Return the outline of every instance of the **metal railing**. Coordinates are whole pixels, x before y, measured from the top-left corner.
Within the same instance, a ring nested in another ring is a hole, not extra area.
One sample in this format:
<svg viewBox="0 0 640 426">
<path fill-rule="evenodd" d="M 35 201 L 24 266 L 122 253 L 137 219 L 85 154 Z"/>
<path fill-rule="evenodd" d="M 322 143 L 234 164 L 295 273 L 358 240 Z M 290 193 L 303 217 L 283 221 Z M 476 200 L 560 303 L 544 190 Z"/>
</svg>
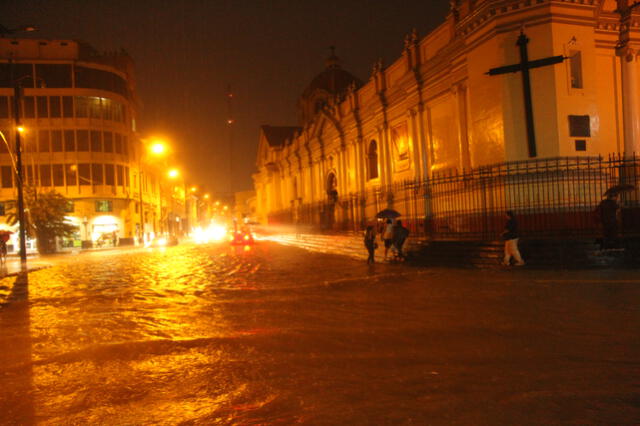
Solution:
<svg viewBox="0 0 640 426">
<path fill-rule="evenodd" d="M 292 224 L 326 232 L 361 231 L 368 224 L 374 224 L 377 211 L 390 207 L 401 213 L 401 218 L 414 236 L 436 240 L 458 239 L 463 240 L 488 240 L 498 238 L 505 224 L 504 214 L 508 209 L 516 213 L 522 236 L 552 237 L 593 236 L 601 232 L 595 210 L 609 187 L 621 184 L 632 184 L 636 189 L 621 193 L 619 202 L 621 206 L 621 233 L 626 234 L 640 234 L 640 156 L 611 155 L 607 158 L 597 157 L 566 157 L 505 163 L 481 167 L 460 173 L 453 172 L 434 176 L 429 180 L 396 182 L 390 185 L 372 187 L 363 192 L 347 194 L 315 203 L 292 203 L 291 208 L 269 215 L 269 223 Z"/>
</svg>

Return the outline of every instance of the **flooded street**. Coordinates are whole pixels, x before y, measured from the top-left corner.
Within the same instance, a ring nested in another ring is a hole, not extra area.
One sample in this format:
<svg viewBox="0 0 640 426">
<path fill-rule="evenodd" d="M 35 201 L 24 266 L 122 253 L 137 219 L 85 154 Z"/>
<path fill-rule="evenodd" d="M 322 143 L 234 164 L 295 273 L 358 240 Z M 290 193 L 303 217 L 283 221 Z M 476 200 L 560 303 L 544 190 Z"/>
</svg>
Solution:
<svg viewBox="0 0 640 426">
<path fill-rule="evenodd" d="M 383 264 L 368 267 L 364 262 L 262 242 L 249 250 L 233 250 L 226 245 L 183 245 L 165 249 L 114 251 L 65 258 L 50 268 L 28 274 L 28 278 L 6 278 L 0 281 L 0 364 L 0 424 L 295 424 L 446 424 L 637 423 L 640 419 L 640 288 L 637 271 L 598 271 L 568 272 L 451 270 Z"/>
</svg>

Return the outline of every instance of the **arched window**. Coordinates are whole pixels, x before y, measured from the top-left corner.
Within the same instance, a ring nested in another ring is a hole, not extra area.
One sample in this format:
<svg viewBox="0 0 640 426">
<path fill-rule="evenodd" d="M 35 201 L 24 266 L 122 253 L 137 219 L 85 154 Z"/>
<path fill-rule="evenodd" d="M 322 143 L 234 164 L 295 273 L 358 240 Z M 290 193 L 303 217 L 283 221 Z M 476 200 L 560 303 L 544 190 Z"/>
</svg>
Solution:
<svg viewBox="0 0 640 426">
<path fill-rule="evenodd" d="M 378 169 L 378 159 L 377 142 L 374 140 L 372 140 L 369 145 L 367 159 L 368 157 L 368 180 L 374 179 L 379 177 Z"/>
<path fill-rule="evenodd" d="M 337 183 L 337 179 L 334 173 L 332 172 L 328 175 L 327 182 L 327 193 L 328 199 L 332 202 L 336 202 L 338 198 Z"/>
</svg>

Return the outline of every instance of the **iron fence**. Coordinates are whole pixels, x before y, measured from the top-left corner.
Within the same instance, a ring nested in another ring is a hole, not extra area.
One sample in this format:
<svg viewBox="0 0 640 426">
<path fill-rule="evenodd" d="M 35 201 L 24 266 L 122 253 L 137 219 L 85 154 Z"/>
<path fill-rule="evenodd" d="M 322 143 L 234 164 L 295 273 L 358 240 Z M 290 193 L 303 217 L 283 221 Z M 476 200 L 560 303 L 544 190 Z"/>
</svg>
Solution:
<svg viewBox="0 0 640 426">
<path fill-rule="evenodd" d="M 292 203 L 292 208 L 269 215 L 270 223 L 291 224 L 310 227 L 317 231 L 359 231 L 376 222 L 376 212 L 391 207 L 401 213 L 403 222 L 415 236 L 437 240 L 488 240 L 498 238 L 505 223 L 504 213 L 509 209 L 516 214 L 523 236 L 556 237 L 597 235 L 601 231 L 595 210 L 609 187 L 621 184 L 630 184 L 635 188 L 621 193 L 621 232 L 625 234 L 640 234 L 640 157 L 612 155 L 607 158 L 597 157 L 566 157 L 505 163 L 477 168 L 466 172 L 436 175 L 425 181 L 403 181 L 369 188 L 361 192 L 328 197 L 327 201 L 301 204 Z"/>
</svg>

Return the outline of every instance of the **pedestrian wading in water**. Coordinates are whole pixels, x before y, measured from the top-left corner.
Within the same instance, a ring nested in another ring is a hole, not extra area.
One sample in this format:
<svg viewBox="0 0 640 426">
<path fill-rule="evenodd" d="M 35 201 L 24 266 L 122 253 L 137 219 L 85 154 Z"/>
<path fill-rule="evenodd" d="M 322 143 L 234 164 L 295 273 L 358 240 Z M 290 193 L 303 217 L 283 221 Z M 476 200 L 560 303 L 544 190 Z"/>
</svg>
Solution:
<svg viewBox="0 0 640 426">
<path fill-rule="evenodd" d="M 503 265 L 510 266 L 512 257 L 514 258 L 516 267 L 525 265 L 518 248 L 518 242 L 519 238 L 518 229 L 518 224 L 512 211 L 507 211 L 505 215 L 507 220 L 502 235 L 505 243 L 504 248 L 504 254 Z"/>
<path fill-rule="evenodd" d="M 602 227 L 603 237 L 601 245 L 601 249 L 613 249 L 618 247 L 618 219 L 620 208 L 617 199 L 619 194 L 615 193 L 610 193 L 605 199 L 601 201 L 596 210 L 596 212 L 599 217 Z"/>
<path fill-rule="evenodd" d="M 385 227 L 382 235 L 382 239 L 384 243 L 385 252 L 384 255 L 384 260 L 387 260 L 388 256 L 389 249 L 390 249 L 393 243 L 394 229 L 393 222 L 391 219 L 387 219 Z"/>
<path fill-rule="evenodd" d="M 378 246 L 375 240 L 376 238 L 376 233 L 374 227 L 370 225 L 371 226 L 367 226 L 364 236 L 364 244 L 368 252 L 368 256 L 367 263 L 371 264 L 375 262 L 375 250 Z"/>
<path fill-rule="evenodd" d="M 399 261 L 405 261 L 405 256 L 403 250 L 404 244 L 409 235 L 409 230 L 405 227 L 403 225 L 401 220 L 397 220 L 394 227 L 393 236 L 393 245 L 395 249 L 396 253 L 396 259 Z"/>
</svg>

